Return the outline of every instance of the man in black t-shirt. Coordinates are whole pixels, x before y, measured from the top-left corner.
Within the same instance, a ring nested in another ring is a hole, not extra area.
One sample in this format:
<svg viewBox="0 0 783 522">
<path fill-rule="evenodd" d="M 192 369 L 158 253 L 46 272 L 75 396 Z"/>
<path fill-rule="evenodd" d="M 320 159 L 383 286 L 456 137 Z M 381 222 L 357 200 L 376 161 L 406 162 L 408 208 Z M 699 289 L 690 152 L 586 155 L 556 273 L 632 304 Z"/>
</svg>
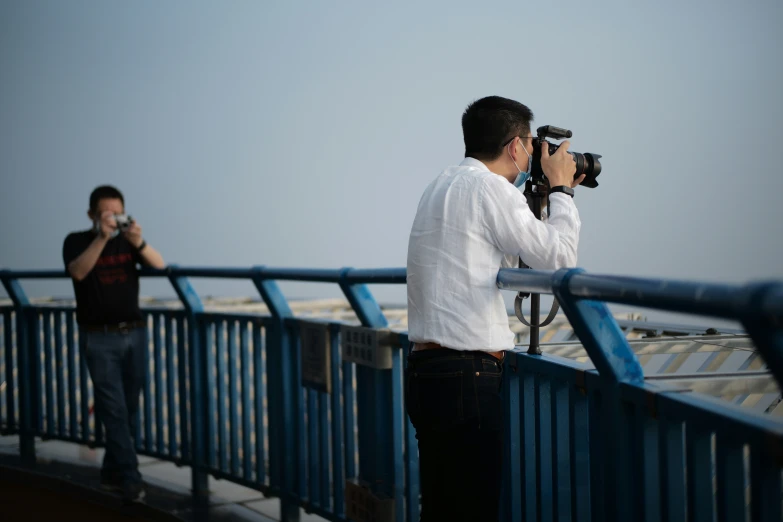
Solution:
<svg viewBox="0 0 783 522">
<path fill-rule="evenodd" d="M 163 269 L 165 265 L 160 254 L 144 241 L 139 223 L 125 218 L 124 199 L 119 190 L 110 186 L 99 186 L 91 193 L 88 215 L 93 223 L 91 230 L 70 233 L 63 243 L 63 257 L 66 268 L 72 278 L 77 305 L 80 346 L 93 382 L 96 412 L 105 427 L 106 450 L 101 471 L 101 485 L 106 489 L 121 492 L 125 500 L 137 500 L 144 494 L 133 440 L 141 388 L 146 378 L 147 360 L 147 329 L 139 305 L 139 280 L 137 264 Z"/>
</svg>

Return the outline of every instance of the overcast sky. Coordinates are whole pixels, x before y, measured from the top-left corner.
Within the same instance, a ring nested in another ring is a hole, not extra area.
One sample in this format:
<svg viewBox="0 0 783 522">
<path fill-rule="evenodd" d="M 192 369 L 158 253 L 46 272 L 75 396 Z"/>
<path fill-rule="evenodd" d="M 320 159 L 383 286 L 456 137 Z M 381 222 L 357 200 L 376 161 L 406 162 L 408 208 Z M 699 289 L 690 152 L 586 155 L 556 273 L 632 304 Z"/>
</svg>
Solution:
<svg viewBox="0 0 783 522">
<path fill-rule="evenodd" d="M 160 250 L 168 262 L 191 266 L 404 267 L 408 235 L 421 192 L 439 171 L 463 158 L 460 114 L 473 99 L 495 94 L 516 99 L 533 108 L 536 125 L 552 124 L 573 130 L 572 150 L 603 154 L 600 188 L 577 190 L 576 201 L 583 221 L 578 264 L 591 272 L 725 282 L 783 277 L 782 253 L 783 135 L 783 4 L 780 0 L 613 2 L 421 2 L 103 1 L 3 1 L 0 6 L 0 266 L 11 268 L 61 268 L 61 243 L 67 232 L 87 227 L 88 194 L 97 184 L 112 183 L 125 192 L 127 209 L 142 225 L 146 239 Z M 196 281 L 203 294 L 256 295 L 250 284 Z M 31 295 L 72 295 L 69 283 L 24 283 Z M 291 297 L 340 295 L 328 285 L 285 285 Z M 380 301 L 404 301 L 404 288 L 374 288 Z M 143 283 L 143 295 L 172 295 L 164 281 Z"/>
</svg>

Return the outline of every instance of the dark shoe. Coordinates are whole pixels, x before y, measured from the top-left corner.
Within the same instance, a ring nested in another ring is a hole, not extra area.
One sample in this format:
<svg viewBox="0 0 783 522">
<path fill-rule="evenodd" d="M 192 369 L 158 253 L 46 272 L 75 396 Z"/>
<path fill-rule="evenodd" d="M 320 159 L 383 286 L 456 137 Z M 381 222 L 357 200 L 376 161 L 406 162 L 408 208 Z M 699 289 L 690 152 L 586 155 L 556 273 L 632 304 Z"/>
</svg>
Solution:
<svg viewBox="0 0 783 522">
<path fill-rule="evenodd" d="M 110 492 L 122 492 L 122 481 L 121 477 L 117 474 L 111 473 L 110 474 L 102 473 L 101 478 L 100 486 L 102 490 Z"/>
<path fill-rule="evenodd" d="M 126 481 L 122 486 L 122 500 L 126 502 L 139 502 L 144 498 L 145 492 L 142 481 Z"/>
</svg>

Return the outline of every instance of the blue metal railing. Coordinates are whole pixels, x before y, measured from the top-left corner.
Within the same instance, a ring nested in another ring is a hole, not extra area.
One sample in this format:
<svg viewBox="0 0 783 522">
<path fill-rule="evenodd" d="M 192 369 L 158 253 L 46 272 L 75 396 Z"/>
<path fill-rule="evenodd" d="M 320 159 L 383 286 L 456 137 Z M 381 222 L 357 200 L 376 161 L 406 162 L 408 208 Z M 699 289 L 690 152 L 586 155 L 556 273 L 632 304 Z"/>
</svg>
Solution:
<svg viewBox="0 0 783 522">
<path fill-rule="evenodd" d="M 498 276 L 498 287 L 517 291 L 554 293 L 597 369 L 592 372 L 561 359 L 517 353 L 511 361 L 506 400 L 511 404 L 507 445 L 511 451 L 507 482 L 513 494 L 507 496 L 509 519 L 520 519 L 523 508 L 526 520 L 570 518 L 575 512 L 580 520 L 714 520 L 746 520 L 746 493 L 750 494 L 750 520 L 781 520 L 781 469 L 783 465 L 783 424 L 706 397 L 645 383 L 639 362 L 604 303 L 609 302 L 741 320 L 780 386 L 783 345 L 783 302 L 780 282 L 738 287 L 587 275 L 576 269 L 553 273 L 502 269 Z M 522 434 L 521 450 L 515 447 L 516 433 Z M 750 484 L 745 480 L 749 460 Z"/>
<path fill-rule="evenodd" d="M 415 433 L 404 412 L 402 376 L 408 345 L 406 334 L 390 334 L 391 362 L 384 368 L 342 357 L 345 340 L 341 322 L 325 322 L 330 389 L 310 386 L 303 378 L 303 334 L 314 322 L 296 319 L 276 281 L 326 282 L 339 285 L 366 331 L 383 332 L 389 323 L 365 284 L 405 284 L 405 270 L 318 270 L 256 267 L 248 268 L 175 268 L 142 272 L 147 277 L 167 277 L 185 306 L 183 310 L 145 309 L 149 336 L 149 378 L 143 390 L 136 441 L 140 453 L 192 467 L 195 506 L 205 508 L 209 474 L 281 497 L 282 519 L 298 520 L 300 506 L 331 520 L 361 519 L 360 510 L 392 510 L 396 521 L 418 520 L 418 461 Z M 506 406 L 503 512 L 506 520 L 780 520 L 783 458 L 783 423 L 708 397 L 646 382 L 636 357 L 605 303 L 610 302 L 741 320 L 779 385 L 783 374 L 783 286 L 779 282 L 741 287 L 588 275 L 577 269 L 551 272 L 500 270 L 497 283 L 501 289 L 555 294 L 595 366 L 593 370 L 566 358 L 513 351 L 507 359 L 503 393 Z M 0 430 L 19 435 L 23 460 L 35 461 L 34 436 L 94 445 L 103 443 L 100 424 L 91 413 L 91 385 L 80 351 L 74 309 L 30 304 L 18 280 L 66 277 L 62 271 L 0 271 L 0 278 L 14 305 L 0 308 L 0 373 L 5 384 L 0 390 Z M 270 315 L 207 312 L 189 282 L 190 277 L 251 279 L 269 309 Z"/>
</svg>

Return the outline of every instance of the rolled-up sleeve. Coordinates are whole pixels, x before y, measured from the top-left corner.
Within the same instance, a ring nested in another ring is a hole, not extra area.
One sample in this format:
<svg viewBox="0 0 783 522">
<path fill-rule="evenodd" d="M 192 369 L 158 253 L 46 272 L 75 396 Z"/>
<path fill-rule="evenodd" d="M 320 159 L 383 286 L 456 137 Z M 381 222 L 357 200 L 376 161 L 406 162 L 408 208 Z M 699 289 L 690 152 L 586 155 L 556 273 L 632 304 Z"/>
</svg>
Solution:
<svg viewBox="0 0 783 522">
<path fill-rule="evenodd" d="M 576 266 L 579 233 L 581 225 L 577 209 L 571 197 L 560 193 L 551 194 L 549 199 L 550 213 L 546 223 L 537 220 L 528 206 L 525 198 L 519 190 L 500 176 L 486 178 L 482 188 L 483 192 L 482 203 L 483 217 L 489 239 L 503 254 L 521 257 L 524 262 L 533 269 L 556 269 Z"/>
</svg>

